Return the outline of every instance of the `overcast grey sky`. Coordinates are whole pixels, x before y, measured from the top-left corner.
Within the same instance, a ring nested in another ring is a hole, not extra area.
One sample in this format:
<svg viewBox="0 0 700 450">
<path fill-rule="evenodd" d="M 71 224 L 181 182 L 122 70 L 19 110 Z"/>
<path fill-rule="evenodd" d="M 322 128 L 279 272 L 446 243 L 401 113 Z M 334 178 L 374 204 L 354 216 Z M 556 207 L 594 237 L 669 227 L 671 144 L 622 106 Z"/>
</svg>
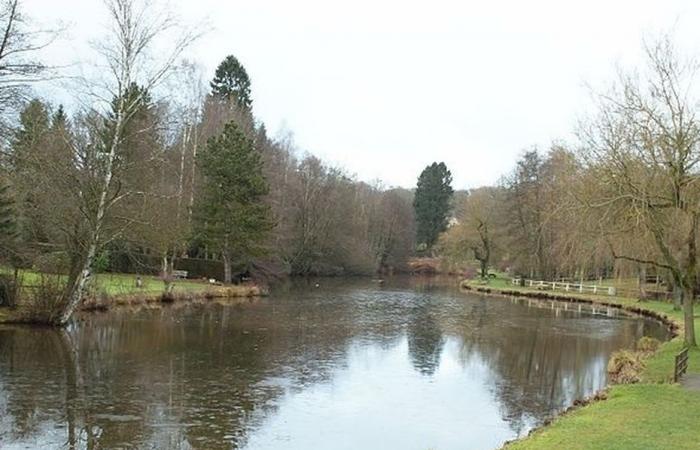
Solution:
<svg viewBox="0 0 700 450">
<path fill-rule="evenodd" d="M 570 140 L 576 118 L 585 113 L 589 96 L 585 85 L 602 86 L 613 76 L 615 63 L 626 65 L 638 62 L 642 37 L 673 28 L 682 48 L 690 53 L 699 49 L 700 0 L 592 0 L 578 1 L 536 0 L 456 1 L 362 0 L 346 1 L 314 0 L 171 0 L 171 4 L 189 22 L 209 21 L 211 29 L 187 55 L 202 64 L 209 79 L 218 63 L 229 53 L 238 56 L 252 77 L 255 113 L 273 133 L 284 128 L 292 131 L 298 146 L 367 180 L 381 179 L 388 185 L 413 186 L 421 169 L 434 160 L 445 161 L 453 172 L 456 189 L 493 183 L 513 166 L 514 159 L 528 146 L 546 148 L 553 139 Z M 53 46 L 49 56 L 55 62 L 89 62 L 88 40 L 99 38 L 105 21 L 102 0 L 25 0 L 25 10 L 39 23 L 61 21 L 70 26 L 67 37 Z"/>
</svg>

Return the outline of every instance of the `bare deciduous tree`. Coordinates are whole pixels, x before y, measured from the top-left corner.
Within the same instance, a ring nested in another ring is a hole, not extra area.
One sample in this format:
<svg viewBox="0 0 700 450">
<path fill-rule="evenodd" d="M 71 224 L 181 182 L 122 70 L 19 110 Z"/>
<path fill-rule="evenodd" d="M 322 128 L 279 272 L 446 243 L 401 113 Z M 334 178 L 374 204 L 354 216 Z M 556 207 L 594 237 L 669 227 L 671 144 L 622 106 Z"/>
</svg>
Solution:
<svg viewBox="0 0 700 450">
<path fill-rule="evenodd" d="M 107 0 L 106 4 L 112 24 L 111 33 L 99 49 L 106 63 L 109 77 L 101 92 L 95 90 L 97 96 L 106 102 L 104 110 L 111 123 L 110 134 L 98 156 L 99 166 L 94 196 L 84 197 L 90 201 L 82 205 L 82 210 L 89 225 L 89 229 L 83 246 L 83 256 L 80 267 L 70 279 L 65 306 L 55 320 L 59 324 L 66 323 L 81 300 L 91 275 L 94 261 L 99 249 L 110 237 L 105 235 L 105 222 L 109 214 L 119 203 L 132 196 L 144 194 L 121 189 L 121 181 L 115 177 L 123 148 L 124 131 L 146 95 L 165 79 L 182 53 L 197 37 L 196 33 L 178 28 L 176 36 L 170 36 L 170 50 L 163 52 L 159 50 L 160 57 L 156 57 L 151 53 L 156 42 L 174 29 L 176 23 L 173 17 L 165 13 L 156 13 L 148 2 L 136 0 Z M 128 95 L 135 84 L 141 87 L 135 95 Z"/>
<path fill-rule="evenodd" d="M 0 5 L 0 136 L 8 136 L 3 127 L 8 116 L 18 109 L 22 102 L 26 99 L 27 89 L 31 83 L 45 79 L 49 74 L 49 68 L 43 63 L 36 59 L 37 52 L 46 47 L 54 41 L 57 35 L 57 30 L 41 30 L 33 29 L 29 26 L 27 17 L 22 13 L 20 0 L 1 0 Z"/>
<path fill-rule="evenodd" d="M 452 263 L 462 263 L 475 260 L 479 262 L 481 278 L 488 279 L 488 272 L 496 257 L 499 247 L 498 242 L 502 237 L 503 228 L 501 219 L 504 209 L 503 195 L 504 189 L 496 187 L 483 187 L 476 189 L 470 190 L 468 195 L 458 207 L 459 212 L 456 223 L 442 236 L 440 244 L 443 252 Z"/>
<path fill-rule="evenodd" d="M 601 233 L 608 236 L 611 249 L 615 258 L 653 266 L 670 273 L 675 283 L 682 288 L 686 345 L 695 346 L 693 306 L 698 270 L 698 223 L 700 219 L 700 127 L 696 112 L 698 100 L 693 91 L 696 62 L 682 60 L 670 40 L 667 36 L 645 47 L 648 66 L 643 74 L 621 74 L 617 83 L 609 93 L 599 96 L 599 110 L 597 116 L 581 132 L 585 146 L 584 157 L 587 169 L 594 173 L 599 185 L 596 195 L 588 199 L 589 210 L 600 217 Z M 622 233 L 635 233 L 639 236 L 650 236 L 658 251 L 651 255 L 634 251 L 644 247 L 626 248 L 614 237 Z"/>
</svg>

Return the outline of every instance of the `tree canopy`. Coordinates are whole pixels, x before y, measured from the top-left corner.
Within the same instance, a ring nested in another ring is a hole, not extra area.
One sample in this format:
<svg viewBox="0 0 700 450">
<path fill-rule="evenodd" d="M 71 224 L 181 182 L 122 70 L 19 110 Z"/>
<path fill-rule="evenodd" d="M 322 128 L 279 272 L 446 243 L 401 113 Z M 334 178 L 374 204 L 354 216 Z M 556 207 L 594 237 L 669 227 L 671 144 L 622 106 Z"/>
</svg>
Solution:
<svg viewBox="0 0 700 450">
<path fill-rule="evenodd" d="M 222 253 L 225 265 L 225 282 L 231 282 L 231 265 L 234 258 L 243 261 L 262 252 L 262 246 L 272 226 L 269 206 L 263 202 L 263 197 L 269 193 L 269 187 L 262 171 L 263 162 L 260 154 L 255 149 L 251 140 L 247 138 L 237 125 L 232 122 L 226 125 L 221 135 L 211 138 L 208 142 L 205 150 L 198 155 L 197 160 L 202 176 L 200 201 L 196 209 L 197 234 L 206 243 Z"/>
<path fill-rule="evenodd" d="M 451 173 L 443 162 L 434 162 L 423 170 L 418 179 L 413 205 L 414 205 L 417 228 L 417 243 L 425 245 L 428 250 L 436 243 L 440 233 L 446 230 L 448 225 L 451 199 L 453 194 Z"/>
<path fill-rule="evenodd" d="M 210 84 L 213 96 L 219 98 L 234 102 L 239 107 L 248 110 L 252 107 L 251 88 L 251 81 L 245 68 L 234 55 L 229 55 L 220 63 L 216 70 L 215 75 Z"/>
</svg>

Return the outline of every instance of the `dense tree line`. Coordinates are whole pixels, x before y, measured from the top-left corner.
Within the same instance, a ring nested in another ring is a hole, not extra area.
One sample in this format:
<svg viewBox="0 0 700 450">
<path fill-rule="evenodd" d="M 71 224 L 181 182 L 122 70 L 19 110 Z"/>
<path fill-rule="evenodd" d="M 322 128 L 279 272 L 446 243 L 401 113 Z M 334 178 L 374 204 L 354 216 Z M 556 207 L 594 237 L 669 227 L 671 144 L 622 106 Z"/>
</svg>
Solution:
<svg viewBox="0 0 700 450">
<path fill-rule="evenodd" d="M 45 44 L 31 41 L 33 35 L 22 18 L 20 1 L 10 0 L 0 4 L 0 27 L 13 51 L 0 50 L 0 96 L 13 98 L 2 105 L 3 134 L 0 163 L 0 233 L 3 266 L 63 275 L 38 320 L 64 324 L 91 286 L 92 272 L 120 267 L 139 272 L 159 271 L 169 289 L 172 273 L 183 260 L 208 261 L 223 266 L 223 281 L 231 282 L 237 274 L 257 276 L 368 273 L 402 269 L 414 248 L 415 231 L 411 191 L 366 184 L 310 155 L 299 152 L 289 138 L 269 138 L 265 125 L 255 117 L 251 81 L 242 63 L 232 55 L 223 58 L 208 87 L 196 63 L 178 62 L 184 50 L 198 37 L 198 31 L 181 27 L 169 13 L 139 0 L 109 0 L 106 4 L 113 25 L 98 49 L 107 71 L 106 82 L 83 81 L 89 93 L 75 89 L 76 103 L 69 111 L 47 99 L 32 98 L 31 85 L 47 68 L 32 61 L 32 50 Z M 151 51 L 158 44 L 157 59 Z"/>
<path fill-rule="evenodd" d="M 535 148 L 524 152 L 512 171 L 495 186 L 454 193 L 451 173 L 443 163 L 432 163 L 420 174 L 415 192 L 362 183 L 347 173 L 295 148 L 289 137 L 271 138 L 264 124 L 256 118 L 252 82 L 243 64 L 232 54 L 224 58 L 208 84 L 195 63 L 179 62 L 185 49 L 199 36 L 197 30 L 176 26 L 174 17 L 142 0 L 110 0 L 105 3 L 113 26 L 97 48 L 106 74 L 99 82 L 87 80 L 74 93 L 77 105 L 66 109 L 48 99 L 32 98 L 31 84 L 52 74 L 33 53 L 51 42 L 51 34 L 30 29 L 19 0 L 0 2 L 0 31 L 6 37 L 0 49 L 0 261 L 3 267 L 0 300 L 6 302 L 19 283 L 17 268 L 31 268 L 43 274 L 62 274 L 60 283 L 40 282 L 34 298 L 44 304 L 42 321 L 64 324 L 91 287 L 92 272 L 120 267 L 138 272 L 159 270 L 168 288 L 174 270 L 185 260 L 220 264 L 223 281 L 230 282 L 238 275 L 266 276 L 389 272 L 403 268 L 417 246 L 429 256 L 438 252 L 456 268 L 476 261 L 484 278 L 493 266 L 515 275 L 548 280 L 657 275 L 666 280 L 686 318 L 686 342 L 693 346 L 693 300 L 698 290 L 698 230 L 700 218 L 700 120 L 697 116 L 696 63 L 680 57 L 668 37 L 646 47 L 647 67 L 621 74 L 608 90 L 595 96 L 595 111 L 578 126 L 576 143 L 555 143 L 545 153 Z"/>
<path fill-rule="evenodd" d="M 675 295 L 675 306 L 684 310 L 686 343 L 694 346 L 693 304 L 700 287 L 698 280 L 698 232 L 700 216 L 700 120 L 698 116 L 697 84 L 693 79 L 698 63 L 681 56 L 667 36 L 645 47 L 647 65 L 633 71 L 622 72 L 609 89 L 594 96 L 596 110 L 577 127 L 577 142 L 571 145 L 555 144 L 545 153 L 535 149 L 524 152 L 512 172 L 496 186 L 473 190 L 457 209 L 459 223 L 442 235 L 440 245 L 443 256 L 457 267 L 475 259 L 481 263 L 481 275 L 486 277 L 489 266 L 510 271 L 511 275 L 546 280 L 582 280 L 607 277 L 638 277 L 641 297 L 646 276 L 651 273 L 663 279 Z"/>
</svg>

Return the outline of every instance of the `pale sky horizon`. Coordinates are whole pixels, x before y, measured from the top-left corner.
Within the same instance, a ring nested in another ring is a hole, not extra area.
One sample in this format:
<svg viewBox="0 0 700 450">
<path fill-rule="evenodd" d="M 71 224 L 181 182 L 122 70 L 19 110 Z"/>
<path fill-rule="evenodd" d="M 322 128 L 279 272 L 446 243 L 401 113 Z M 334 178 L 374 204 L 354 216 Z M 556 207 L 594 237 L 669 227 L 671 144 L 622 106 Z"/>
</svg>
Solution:
<svg viewBox="0 0 700 450">
<path fill-rule="evenodd" d="M 673 29 L 681 50 L 697 55 L 700 33 L 692 29 L 700 20 L 700 2 L 687 0 L 560 1 L 550 0 L 447 1 L 356 0 L 352 2 L 261 0 L 250 1 L 174 0 L 169 3 L 187 23 L 208 22 L 211 28 L 188 52 L 186 56 L 202 65 L 208 80 L 223 57 L 232 53 L 244 64 L 251 78 L 255 115 L 266 124 L 272 135 L 287 130 L 293 133 L 296 146 L 367 181 L 380 180 L 387 186 L 413 187 L 420 171 L 433 161 L 444 161 L 452 171 L 456 190 L 492 184 L 509 171 L 523 150 L 536 146 L 545 151 L 554 140 L 572 141 L 576 119 L 588 111 L 589 93 L 586 84 L 603 88 L 614 76 L 616 64 L 628 67 L 639 62 L 643 38 Z M 99 39 L 106 21 L 102 0 L 24 0 L 24 11 L 37 23 L 50 25 L 59 21 L 67 25 L 66 36 L 51 46 L 45 56 L 52 64 L 89 63 L 92 53 L 87 41 Z M 47 98 L 60 97 L 56 86 L 41 86 L 36 90 Z"/>
</svg>

